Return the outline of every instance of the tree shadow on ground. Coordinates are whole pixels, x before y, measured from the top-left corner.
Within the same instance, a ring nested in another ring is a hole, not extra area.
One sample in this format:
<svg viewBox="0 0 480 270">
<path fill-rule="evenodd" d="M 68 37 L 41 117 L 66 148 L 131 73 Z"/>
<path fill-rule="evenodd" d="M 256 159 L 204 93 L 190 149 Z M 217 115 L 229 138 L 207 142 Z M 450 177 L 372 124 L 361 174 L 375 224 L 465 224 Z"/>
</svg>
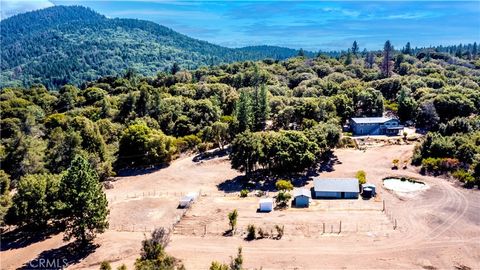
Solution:
<svg viewBox="0 0 480 270">
<path fill-rule="evenodd" d="M 228 148 L 224 149 L 220 149 L 218 148 L 211 151 L 204 152 L 197 155 L 193 158 L 194 163 L 195 162 L 199 162 L 206 161 L 216 158 L 223 157 L 229 154 L 229 152 Z"/>
<path fill-rule="evenodd" d="M 31 229 L 24 227 L 20 227 L 2 234 L 0 244 L 0 251 L 23 248 L 35 243 L 45 240 L 49 238 L 53 235 L 58 233 L 62 231 L 62 227 L 56 226 L 58 227 L 48 227 L 39 231 L 34 231 Z"/>
<path fill-rule="evenodd" d="M 148 167 L 138 168 L 127 168 L 118 170 L 116 176 L 121 177 L 138 176 L 152 173 L 160 170 L 165 168 L 169 166 L 168 164 L 165 164 L 161 165 L 157 165 Z"/>
<path fill-rule="evenodd" d="M 318 168 L 316 177 L 317 175 L 318 177 L 318 173 L 325 172 L 331 172 L 335 170 L 334 167 L 335 165 L 342 164 L 342 163 L 335 154 L 334 154 L 330 152 L 324 160 L 320 162 Z"/>
<path fill-rule="evenodd" d="M 20 269 L 63 269 L 70 265 L 74 264 L 79 262 L 97 249 L 99 245 L 92 244 L 90 243 L 86 244 L 82 244 L 78 242 L 72 242 L 70 243 L 55 249 L 44 251 L 36 258 L 24 264 Z"/>
<path fill-rule="evenodd" d="M 251 190 L 256 190 L 268 192 L 269 191 L 277 191 L 275 185 L 277 181 L 282 179 L 286 179 L 290 180 L 294 187 L 304 187 L 308 182 L 310 178 L 306 175 L 290 174 L 268 175 L 265 171 L 261 172 L 260 171 L 253 174 L 248 177 L 243 175 L 232 178 L 225 181 L 217 185 L 218 190 L 223 191 L 229 193 L 239 192 L 244 189 Z"/>
</svg>

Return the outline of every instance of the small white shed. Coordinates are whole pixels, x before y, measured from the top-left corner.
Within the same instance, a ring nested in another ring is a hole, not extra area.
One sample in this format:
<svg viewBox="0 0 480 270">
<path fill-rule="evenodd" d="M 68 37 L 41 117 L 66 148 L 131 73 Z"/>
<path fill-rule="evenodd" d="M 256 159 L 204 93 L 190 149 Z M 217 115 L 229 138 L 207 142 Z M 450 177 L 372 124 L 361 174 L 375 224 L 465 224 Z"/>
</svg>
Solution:
<svg viewBox="0 0 480 270">
<path fill-rule="evenodd" d="M 191 193 L 187 193 L 184 197 L 182 197 L 179 202 L 179 207 L 181 208 L 185 208 L 190 206 L 190 204 L 196 200 L 198 196 L 198 193 L 194 192 L 189 192 Z"/>
<path fill-rule="evenodd" d="M 262 198 L 264 199 L 260 199 L 259 204 L 259 211 L 262 212 L 271 212 L 273 209 L 273 199 L 271 198 Z"/>
</svg>

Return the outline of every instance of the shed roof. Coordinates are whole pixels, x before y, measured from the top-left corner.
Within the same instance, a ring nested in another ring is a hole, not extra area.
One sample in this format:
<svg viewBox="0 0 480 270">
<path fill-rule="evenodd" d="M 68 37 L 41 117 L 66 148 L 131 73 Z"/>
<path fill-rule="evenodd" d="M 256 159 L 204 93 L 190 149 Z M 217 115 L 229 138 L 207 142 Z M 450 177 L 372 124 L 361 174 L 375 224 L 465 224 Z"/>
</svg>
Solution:
<svg viewBox="0 0 480 270">
<path fill-rule="evenodd" d="M 322 192 L 322 191 L 333 192 L 359 192 L 359 184 L 358 179 L 354 178 L 323 178 L 316 177 L 314 180 L 314 190 Z"/>
<path fill-rule="evenodd" d="M 296 197 L 301 196 L 305 196 L 311 198 L 311 193 L 308 189 L 302 188 L 298 188 L 294 189 L 293 193 L 294 195 L 292 196 Z"/>
<path fill-rule="evenodd" d="M 384 123 L 391 120 L 396 120 L 392 118 L 382 117 L 361 117 L 359 118 L 351 118 L 352 121 L 356 123 L 362 124 L 373 123 Z"/>
<path fill-rule="evenodd" d="M 261 198 L 259 201 L 260 204 L 270 203 L 273 204 L 273 198 Z"/>
</svg>

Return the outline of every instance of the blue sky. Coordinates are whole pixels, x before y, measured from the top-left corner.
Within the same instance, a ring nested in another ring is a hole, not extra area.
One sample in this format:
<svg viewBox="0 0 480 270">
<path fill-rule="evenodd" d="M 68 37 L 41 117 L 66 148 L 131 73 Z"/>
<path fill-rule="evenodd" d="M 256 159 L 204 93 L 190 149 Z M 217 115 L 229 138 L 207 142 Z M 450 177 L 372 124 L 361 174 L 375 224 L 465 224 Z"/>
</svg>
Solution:
<svg viewBox="0 0 480 270">
<path fill-rule="evenodd" d="M 353 41 L 357 40 L 361 48 L 380 49 L 387 38 L 397 47 L 402 47 L 409 40 L 413 46 L 447 45 L 480 41 L 480 1 L 366 1 L 335 1 L 331 2 L 319 1 L 164 1 L 160 0 L 144 1 L 74 1 L 42 0 L 30 1 L 2 0 L 2 17 L 23 11 L 22 2 L 26 6 L 25 10 L 35 9 L 35 5 L 42 7 L 53 5 L 80 5 L 87 6 L 109 17 L 136 18 L 153 21 L 195 38 L 230 47 L 266 44 L 313 50 L 341 50 L 350 47 Z M 12 6 L 16 9 L 8 13 Z"/>
</svg>

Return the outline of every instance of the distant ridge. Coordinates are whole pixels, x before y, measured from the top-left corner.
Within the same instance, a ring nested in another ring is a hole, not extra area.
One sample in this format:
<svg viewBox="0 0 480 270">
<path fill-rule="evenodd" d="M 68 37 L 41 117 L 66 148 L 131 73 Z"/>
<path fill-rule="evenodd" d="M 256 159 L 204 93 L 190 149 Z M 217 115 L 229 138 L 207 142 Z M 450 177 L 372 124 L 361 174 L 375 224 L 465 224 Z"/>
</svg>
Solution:
<svg viewBox="0 0 480 270">
<path fill-rule="evenodd" d="M 152 75 L 159 71 L 170 69 L 175 62 L 183 68 L 192 69 L 204 65 L 212 65 L 229 62 L 270 58 L 280 60 L 297 55 L 299 50 L 274 46 L 252 46 L 236 49 L 228 48 L 192 38 L 150 21 L 131 19 L 108 18 L 88 8 L 80 6 L 55 6 L 48 8 L 16 15 L 1 21 L 0 28 L 2 42 L 1 59 L 0 87 L 19 85 L 27 86 L 33 83 L 41 83 L 52 89 L 68 83 L 77 84 L 87 80 L 93 80 L 101 76 L 116 75 L 132 68 L 142 75 Z M 313 55 L 310 51 L 305 53 Z"/>
</svg>

